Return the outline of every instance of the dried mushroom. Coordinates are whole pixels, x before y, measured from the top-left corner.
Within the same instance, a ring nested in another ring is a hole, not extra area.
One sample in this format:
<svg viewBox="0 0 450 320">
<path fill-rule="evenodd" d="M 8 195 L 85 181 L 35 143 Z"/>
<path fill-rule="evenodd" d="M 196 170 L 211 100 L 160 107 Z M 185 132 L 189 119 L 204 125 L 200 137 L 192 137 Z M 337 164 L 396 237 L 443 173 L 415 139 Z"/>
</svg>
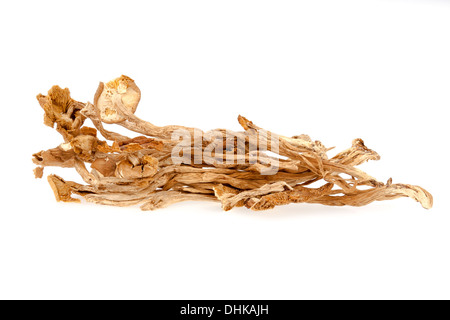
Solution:
<svg viewBox="0 0 450 320">
<path fill-rule="evenodd" d="M 403 184 L 383 183 L 355 167 L 369 160 L 379 160 L 379 154 L 366 147 L 362 139 L 355 139 L 350 148 L 329 159 L 328 150 L 320 141 L 314 141 L 307 135 L 286 137 L 264 130 L 242 116 L 237 119 L 245 131 L 236 132 L 220 129 L 204 132 L 198 129 L 179 126 L 160 127 L 140 119 L 134 114 L 141 98 L 141 92 L 133 80 L 125 75 L 105 84 L 100 83 L 92 104 L 72 100 L 69 90 L 54 86 L 46 96 L 38 94 L 37 98 L 44 111 L 44 124 L 55 128 L 64 138 L 60 146 L 33 154 L 33 161 L 37 166 L 34 172 L 37 179 L 42 177 L 44 167 L 51 166 L 74 168 L 86 184 L 71 182 L 51 174 L 48 179 L 58 201 L 75 202 L 81 197 L 93 203 L 120 206 L 141 205 L 142 210 L 153 210 L 183 201 L 213 201 L 221 203 L 223 210 L 230 210 L 235 207 L 244 207 L 258 211 L 292 203 L 314 203 L 333 206 L 363 206 L 375 201 L 407 197 L 414 199 L 427 209 L 432 207 L 433 199 L 430 193 L 418 186 Z M 117 124 L 137 134 L 137 137 L 131 138 L 105 129 L 102 123 Z M 87 119 L 91 120 L 96 129 L 83 125 Z M 321 183 L 320 187 L 310 187 L 314 183 Z"/>
<path fill-rule="evenodd" d="M 125 120 L 117 111 L 117 106 L 114 100 L 115 97 L 119 97 L 127 111 L 131 113 L 135 112 L 139 103 L 141 96 L 140 90 L 132 79 L 126 76 L 121 76 L 121 77 L 109 82 L 105 84 L 101 83 L 97 93 L 98 96 L 93 100 L 100 113 L 100 117 L 103 122 L 111 124 L 121 122 Z"/>
</svg>

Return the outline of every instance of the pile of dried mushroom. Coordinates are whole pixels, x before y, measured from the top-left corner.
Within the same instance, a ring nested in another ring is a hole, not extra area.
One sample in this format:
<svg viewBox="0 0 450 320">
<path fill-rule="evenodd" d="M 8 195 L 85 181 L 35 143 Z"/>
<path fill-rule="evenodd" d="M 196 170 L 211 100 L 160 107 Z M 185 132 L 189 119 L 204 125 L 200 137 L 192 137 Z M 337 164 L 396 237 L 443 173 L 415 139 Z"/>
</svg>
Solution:
<svg viewBox="0 0 450 320">
<path fill-rule="evenodd" d="M 253 210 L 264 210 L 291 203 L 315 203 L 334 206 L 362 206 L 378 200 L 387 200 L 402 197 L 410 197 L 421 203 L 424 208 L 432 208 L 432 195 L 421 187 L 403 184 L 383 183 L 354 167 L 368 160 L 379 160 L 379 155 L 366 147 L 361 139 L 354 140 L 351 147 L 331 158 L 327 157 L 327 149 L 318 141 L 313 141 L 305 135 L 288 138 L 262 129 L 243 117 L 238 117 L 244 132 L 233 132 L 221 129 L 204 132 L 197 129 L 177 126 L 158 127 L 134 115 L 141 96 L 140 90 L 131 78 L 124 76 L 105 84 L 100 83 L 92 104 L 79 102 L 72 99 L 69 90 L 54 86 L 46 96 L 38 95 L 37 99 L 45 112 L 44 123 L 58 131 L 65 141 L 56 148 L 34 154 L 33 161 L 38 166 L 35 170 L 36 178 L 42 178 L 44 166 L 55 166 L 76 169 L 86 185 L 64 180 L 56 175 L 49 175 L 48 180 L 58 201 L 81 201 L 71 196 L 78 195 L 91 202 L 108 205 L 127 206 L 140 204 L 143 210 L 154 210 L 178 202 L 192 200 L 220 201 L 224 210 L 245 206 Z M 140 135 L 132 138 L 106 130 L 102 123 L 119 125 Z M 96 128 L 83 126 L 88 117 Z M 321 187 L 314 188 L 310 185 L 323 180 Z M 99 139 L 99 132 L 107 141 Z"/>
</svg>

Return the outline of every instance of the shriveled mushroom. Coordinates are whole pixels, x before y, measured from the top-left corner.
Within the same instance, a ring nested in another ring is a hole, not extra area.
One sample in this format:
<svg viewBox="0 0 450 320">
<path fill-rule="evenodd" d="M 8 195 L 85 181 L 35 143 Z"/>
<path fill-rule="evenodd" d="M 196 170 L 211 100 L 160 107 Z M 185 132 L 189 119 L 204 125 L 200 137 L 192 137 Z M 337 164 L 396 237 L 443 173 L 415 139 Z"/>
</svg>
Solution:
<svg viewBox="0 0 450 320">
<path fill-rule="evenodd" d="M 98 109 L 100 113 L 100 117 L 103 122 L 110 124 L 115 123 L 119 123 L 125 120 L 117 111 L 117 107 L 114 101 L 114 96 L 119 96 L 124 106 L 130 113 L 134 113 L 136 110 L 141 98 L 141 91 L 135 83 L 134 80 L 126 76 L 122 75 L 122 76 L 112 81 L 105 83 L 107 84 L 100 83 L 97 93 L 94 99 L 94 104 Z"/>
<path fill-rule="evenodd" d="M 150 156 L 142 156 L 138 155 L 130 154 L 127 158 L 121 161 L 117 164 L 115 172 L 115 176 L 119 178 L 130 179 L 135 179 L 153 177 L 156 173 L 158 169 L 158 160 Z"/>
<path fill-rule="evenodd" d="M 51 174 L 48 179 L 58 201 L 74 202 L 79 200 L 71 195 L 77 195 L 91 202 L 108 205 L 121 206 L 141 205 L 142 210 L 155 210 L 182 201 L 214 201 L 220 203 L 225 211 L 238 207 L 245 207 L 255 211 L 271 209 L 277 206 L 293 203 L 313 203 L 332 206 L 362 206 L 377 201 L 409 197 L 428 209 L 433 205 L 433 196 L 422 187 L 406 184 L 393 184 L 390 178 L 385 184 L 355 167 L 365 162 L 380 159 L 378 153 L 366 147 L 362 139 L 355 139 L 350 147 L 330 159 L 326 153 L 331 149 L 305 135 L 287 137 L 265 130 L 240 115 L 238 121 L 245 131 L 237 132 L 220 129 L 204 132 L 198 129 L 179 126 L 160 127 L 140 119 L 134 115 L 141 96 L 140 90 L 131 78 L 123 76 L 105 84 L 100 83 L 93 104 L 78 102 L 71 98 L 69 90 L 54 86 L 46 96 L 38 94 L 38 100 L 45 113 L 44 124 L 54 127 L 63 137 L 63 141 L 58 147 L 33 154 L 33 161 L 38 167 L 34 170 L 36 178 L 43 177 L 43 167 L 52 166 L 74 168 L 87 185 L 68 181 Z M 102 123 L 117 124 L 140 135 L 132 138 L 105 129 Z M 91 120 L 96 129 L 83 125 L 86 119 Z M 312 188 L 311 184 L 320 182 L 321 186 Z M 101 141 L 100 134 L 106 139 Z"/>
</svg>

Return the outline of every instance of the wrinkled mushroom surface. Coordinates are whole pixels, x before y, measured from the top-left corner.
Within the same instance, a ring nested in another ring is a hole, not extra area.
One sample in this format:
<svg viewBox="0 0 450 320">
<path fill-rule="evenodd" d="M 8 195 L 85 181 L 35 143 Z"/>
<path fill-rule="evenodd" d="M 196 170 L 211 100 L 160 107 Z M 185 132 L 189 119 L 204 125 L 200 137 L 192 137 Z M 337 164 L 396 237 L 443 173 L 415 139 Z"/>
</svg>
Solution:
<svg viewBox="0 0 450 320">
<path fill-rule="evenodd" d="M 121 77 L 109 82 L 105 84 L 101 83 L 94 101 L 99 112 L 101 121 L 110 124 L 115 123 L 119 123 L 125 120 L 118 112 L 116 103 L 114 100 L 115 95 L 119 97 L 127 111 L 131 113 L 135 112 L 140 101 L 141 97 L 141 91 L 132 79 L 126 76 L 121 76 Z"/>
<path fill-rule="evenodd" d="M 82 103 L 71 98 L 69 90 L 54 86 L 46 96 L 38 94 L 37 98 L 44 111 L 44 123 L 62 135 L 62 143 L 57 147 L 35 153 L 32 161 L 38 166 L 34 171 L 36 178 L 42 178 L 45 167 L 56 166 L 75 169 L 85 184 L 67 181 L 55 175 L 48 176 L 48 181 L 58 201 L 78 202 L 80 197 L 94 203 L 117 206 L 141 205 L 142 210 L 155 210 L 181 201 L 212 201 L 220 203 L 223 209 L 227 211 L 237 207 L 244 207 L 256 211 L 265 210 L 293 203 L 311 203 L 333 206 L 362 206 L 377 201 L 408 197 L 418 202 L 426 209 L 432 208 L 433 198 L 429 192 L 418 186 L 406 184 L 394 184 L 391 179 L 384 184 L 356 167 L 367 161 L 380 159 L 378 153 L 366 147 L 362 139 L 355 139 L 350 147 L 331 158 L 327 157 L 330 148 L 304 134 L 291 137 L 286 137 L 263 129 L 242 116 L 237 119 L 245 131 L 235 132 L 219 129 L 206 132 L 193 128 L 172 125 L 160 127 L 138 118 L 135 113 L 141 97 L 141 92 L 132 79 L 124 75 L 105 84 L 100 83 L 92 103 Z M 132 137 L 106 130 L 103 123 L 119 125 L 129 130 Z M 270 143 L 265 150 L 260 148 L 262 141 L 277 141 L 276 147 Z M 85 125 L 86 120 L 90 120 L 95 128 Z M 310 187 L 313 183 L 322 185 L 317 187 Z M 231 132 L 232 138 L 223 135 Z"/>
</svg>

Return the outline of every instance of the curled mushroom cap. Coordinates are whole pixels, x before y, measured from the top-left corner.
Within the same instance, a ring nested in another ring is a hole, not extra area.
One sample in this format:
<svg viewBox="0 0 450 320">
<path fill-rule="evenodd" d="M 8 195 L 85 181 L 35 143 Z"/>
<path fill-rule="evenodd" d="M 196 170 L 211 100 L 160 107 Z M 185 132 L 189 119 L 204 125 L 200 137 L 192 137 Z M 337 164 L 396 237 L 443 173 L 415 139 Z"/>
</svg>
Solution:
<svg viewBox="0 0 450 320">
<path fill-rule="evenodd" d="M 101 83 L 93 102 L 100 112 L 100 117 L 103 122 L 112 124 L 122 122 L 126 119 L 118 114 L 117 110 L 112 98 L 116 95 L 119 95 L 123 104 L 128 111 L 132 113 L 136 111 L 138 105 L 141 97 L 141 91 L 135 83 L 134 80 L 126 76 L 122 75 L 122 76 L 105 84 Z"/>
<path fill-rule="evenodd" d="M 153 177 L 157 173 L 158 169 L 158 160 L 150 156 L 137 157 L 137 156 L 130 154 L 127 159 L 120 161 L 117 165 L 115 172 L 115 176 L 120 178 L 131 179 L 137 179 L 142 178 Z"/>
</svg>

